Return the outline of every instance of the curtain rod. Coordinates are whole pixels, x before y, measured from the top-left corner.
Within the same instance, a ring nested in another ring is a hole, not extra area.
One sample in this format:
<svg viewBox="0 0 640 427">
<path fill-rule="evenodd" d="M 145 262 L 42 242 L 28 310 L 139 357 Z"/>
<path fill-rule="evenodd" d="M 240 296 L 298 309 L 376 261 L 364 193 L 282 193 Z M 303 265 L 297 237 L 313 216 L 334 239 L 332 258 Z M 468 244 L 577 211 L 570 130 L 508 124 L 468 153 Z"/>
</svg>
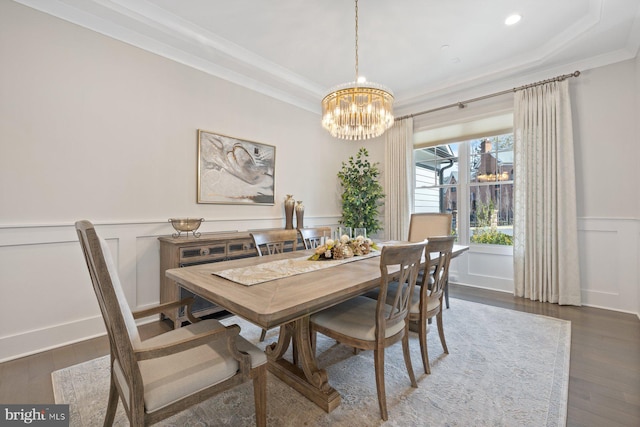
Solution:
<svg viewBox="0 0 640 427">
<path fill-rule="evenodd" d="M 396 120 L 400 120 L 430 113 L 450 108 L 457 107 L 461 109 L 466 107 L 466 104 L 510 93 L 545 84 L 560 81 L 573 77 L 577 77 L 580 75 L 580 71 L 575 71 L 573 73 L 562 75 L 549 79 L 525 85 L 502 91 L 455 103 L 420 112 L 407 115 L 394 119 Z"/>
</svg>

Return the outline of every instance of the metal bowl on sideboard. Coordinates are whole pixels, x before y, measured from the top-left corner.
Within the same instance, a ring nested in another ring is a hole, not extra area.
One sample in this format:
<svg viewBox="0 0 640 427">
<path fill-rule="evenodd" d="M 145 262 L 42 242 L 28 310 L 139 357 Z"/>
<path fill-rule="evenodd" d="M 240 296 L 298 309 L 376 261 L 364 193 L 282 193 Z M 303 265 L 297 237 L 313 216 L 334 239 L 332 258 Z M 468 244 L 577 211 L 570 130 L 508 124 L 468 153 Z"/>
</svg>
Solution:
<svg viewBox="0 0 640 427">
<path fill-rule="evenodd" d="M 199 227 L 204 220 L 204 218 L 170 218 L 168 221 L 172 224 L 173 228 L 177 231 L 177 234 L 173 234 L 173 237 L 176 238 L 180 236 L 183 232 L 188 234 L 190 231 L 194 237 L 198 238 L 202 234 L 196 232 Z"/>
</svg>

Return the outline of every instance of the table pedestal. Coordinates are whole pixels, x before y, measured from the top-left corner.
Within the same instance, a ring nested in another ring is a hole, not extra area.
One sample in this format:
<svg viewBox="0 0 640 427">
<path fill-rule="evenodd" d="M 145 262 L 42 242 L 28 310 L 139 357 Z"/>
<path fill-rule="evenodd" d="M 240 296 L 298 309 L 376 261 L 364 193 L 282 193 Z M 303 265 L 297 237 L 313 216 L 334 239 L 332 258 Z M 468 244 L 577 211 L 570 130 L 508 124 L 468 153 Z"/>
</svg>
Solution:
<svg viewBox="0 0 640 427">
<path fill-rule="evenodd" d="M 314 352 L 312 351 L 309 330 L 309 317 L 306 316 L 280 327 L 278 342 L 272 344 L 265 349 L 268 359 L 268 368 L 270 372 L 327 412 L 330 412 L 340 405 L 341 399 L 340 394 L 329 385 L 326 370 L 318 368 Z M 290 362 L 282 357 L 293 341 L 294 361 L 297 360 L 298 365 Z"/>
</svg>

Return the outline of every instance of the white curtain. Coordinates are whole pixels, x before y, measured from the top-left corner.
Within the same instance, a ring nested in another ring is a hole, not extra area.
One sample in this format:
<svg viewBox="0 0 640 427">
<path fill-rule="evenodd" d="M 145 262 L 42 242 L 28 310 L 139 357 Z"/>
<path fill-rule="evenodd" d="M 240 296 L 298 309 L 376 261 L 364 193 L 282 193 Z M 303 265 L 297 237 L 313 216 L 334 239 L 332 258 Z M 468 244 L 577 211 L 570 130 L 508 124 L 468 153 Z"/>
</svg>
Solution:
<svg viewBox="0 0 640 427">
<path fill-rule="evenodd" d="M 384 224 L 385 235 L 387 239 L 396 240 L 407 240 L 410 215 L 413 197 L 412 173 L 413 153 L 413 118 L 406 118 L 395 122 L 393 126 L 385 133 L 384 188 L 385 195 Z"/>
<path fill-rule="evenodd" d="M 567 79 L 520 90 L 515 95 L 514 128 L 515 139 L 514 250 L 515 295 L 536 300 L 571 305 L 581 305 L 578 252 L 575 175 L 571 110 Z"/>
</svg>

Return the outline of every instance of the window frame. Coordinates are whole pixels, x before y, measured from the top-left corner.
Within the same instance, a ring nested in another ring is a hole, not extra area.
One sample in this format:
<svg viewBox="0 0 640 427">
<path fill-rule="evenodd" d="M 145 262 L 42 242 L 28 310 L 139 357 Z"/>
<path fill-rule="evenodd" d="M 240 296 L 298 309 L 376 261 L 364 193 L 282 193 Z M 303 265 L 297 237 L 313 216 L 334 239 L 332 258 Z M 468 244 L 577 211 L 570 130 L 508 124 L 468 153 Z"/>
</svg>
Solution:
<svg viewBox="0 0 640 427">
<path fill-rule="evenodd" d="M 471 150 L 472 142 L 483 138 L 484 137 L 489 138 L 506 134 L 513 133 L 512 129 L 501 129 L 494 132 L 488 132 L 483 136 L 462 137 L 458 140 L 454 141 L 442 141 L 438 143 L 431 143 L 427 146 L 414 146 L 413 151 L 413 199 L 412 212 L 416 212 L 417 168 L 417 163 L 415 159 L 415 151 L 421 149 L 453 144 L 458 144 L 457 164 L 458 168 L 458 182 L 454 185 L 442 186 L 438 185 L 439 188 L 456 188 L 457 198 L 457 215 L 456 219 L 457 223 L 457 240 L 459 244 L 469 245 L 473 252 L 509 256 L 513 256 L 513 245 L 483 244 L 470 242 L 470 216 L 471 208 L 470 191 L 472 186 L 487 185 L 485 186 L 496 185 L 489 183 L 470 182 L 471 162 Z M 513 178 L 500 184 L 514 184 Z"/>
</svg>

